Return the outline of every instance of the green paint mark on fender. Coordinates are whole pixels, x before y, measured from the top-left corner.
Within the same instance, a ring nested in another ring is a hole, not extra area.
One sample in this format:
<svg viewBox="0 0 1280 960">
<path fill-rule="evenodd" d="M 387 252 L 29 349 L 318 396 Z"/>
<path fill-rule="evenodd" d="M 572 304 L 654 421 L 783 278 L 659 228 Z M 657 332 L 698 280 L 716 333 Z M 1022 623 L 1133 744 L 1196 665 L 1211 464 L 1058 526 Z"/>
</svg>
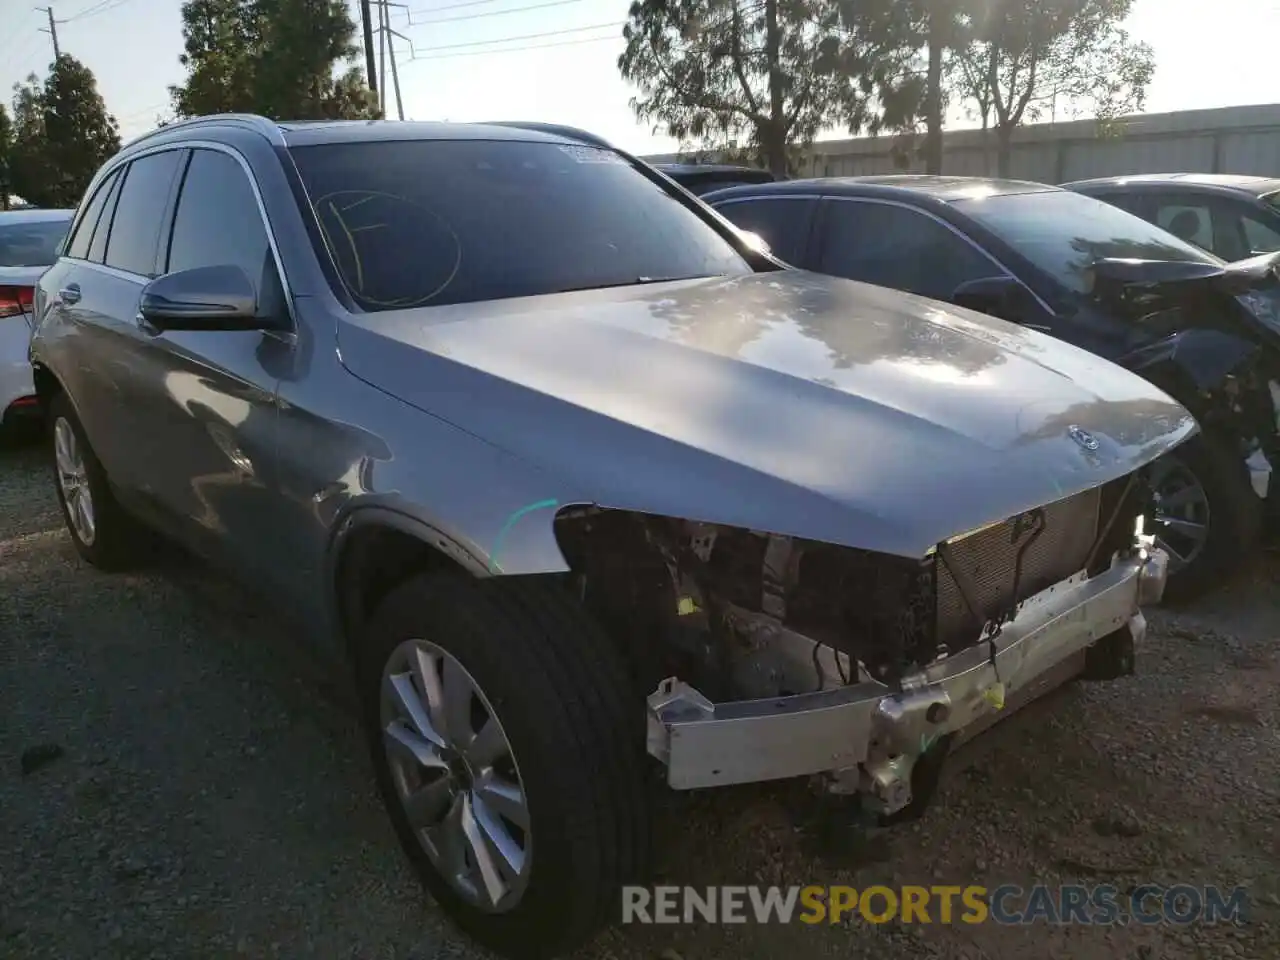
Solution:
<svg viewBox="0 0 1280 960">
<path fill-rule="evenodd" d="M 503 572 L 497 560 L 504 541 L 509 531 L 520 518 L 529 513 L 540 509 L 553 508 L 559 505 L 558 500 L 554 499 L 548 499 L 529 504 L 515 511 L 508 516 L 495 538 L 488 565 L 489 571 L 494 574 Z"/>
</svg>

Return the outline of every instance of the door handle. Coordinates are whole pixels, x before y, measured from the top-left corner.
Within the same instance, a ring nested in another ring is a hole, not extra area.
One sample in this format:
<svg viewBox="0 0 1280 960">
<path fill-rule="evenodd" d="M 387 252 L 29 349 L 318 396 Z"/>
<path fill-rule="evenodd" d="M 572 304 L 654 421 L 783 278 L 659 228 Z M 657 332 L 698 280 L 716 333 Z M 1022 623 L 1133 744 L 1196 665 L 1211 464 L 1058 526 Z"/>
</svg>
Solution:
<svg viewBox="0 0 1280 960">
<path fill-rule="evenodd" d="M 73 283 L 59 290 L 59 297 L 61 301 L 67 304 L 75 304 L 80 301 L 82 295 L 81 290 L 78 284 Z"/>
</svg>

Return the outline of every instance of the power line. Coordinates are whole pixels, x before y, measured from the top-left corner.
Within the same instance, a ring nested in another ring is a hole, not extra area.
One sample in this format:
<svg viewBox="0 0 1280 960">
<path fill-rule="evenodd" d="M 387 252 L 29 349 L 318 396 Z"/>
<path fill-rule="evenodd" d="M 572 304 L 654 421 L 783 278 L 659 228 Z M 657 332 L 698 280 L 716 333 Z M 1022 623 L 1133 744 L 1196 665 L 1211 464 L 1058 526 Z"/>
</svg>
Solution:
<svg viewBox="0 0 1280 960">
<path fill-rule="evenodd" d="M 115 10 L 132 0 L 99 0 L 95 3 L 92 3 L 84 9 L 60 22 L 66 24 L 75 22 Z"/>
<path fill-rule="evenodd" d="M 423 26 L 436 24 L 447 23 L 519 13 L 567 5 L 582 2 L 582 0 L 549 0 L 549 2 L 543 2 L 514 8 L 419 21 L 410 20 L 409 26 Z"/>
<path fill-rule="evenodd" d="M 506 48 L 464 51 L 414 57 L 410 60 L 435 60 L 462 57 L 512 53 L 530 51 L 590 43 L 596 43 L 620 39 L 615 36 L 596 37 L 583 38 L 540 44 L 532 44 Z"/>
<path fill-rule="evenodd" d="M 591 30 L 610 28 L 618 28 L 624 25 L 619 22 L 609 22 L 595 25 L 507 37 L 481 41 L 475 41 L 431 47 L 415 48 L 414 54 L 469 48 L 527 40 L 531 40 L 584 32 Z"/>
<path fill-rule="evenodd" d="M 477 6 L 488 5 L 499 1 L 497 0 L 464 0 L 464 2 L 450 4 L 437 7 L 427 8 L 422 8 L 414 10 L 405 9 L 404 13 L 411 18 L 414 14 L 432 14 L 457 9 L 469 8 Z"/>
<path fill-rule="evenodd" d="M 24 32 L 23 27 L 27 26 L 28 22 L 31 18 L 31 14 L 37 11 L 32 10 L 28 11 L 26 20 L 20 21 L 20 27 L 8 38 L 8 42 L 0 46 L 0 52 L 6 56 L 13 47 L 21 41 Z M 0 57 L 1 60 L 5 57 Z"/>
</svg>

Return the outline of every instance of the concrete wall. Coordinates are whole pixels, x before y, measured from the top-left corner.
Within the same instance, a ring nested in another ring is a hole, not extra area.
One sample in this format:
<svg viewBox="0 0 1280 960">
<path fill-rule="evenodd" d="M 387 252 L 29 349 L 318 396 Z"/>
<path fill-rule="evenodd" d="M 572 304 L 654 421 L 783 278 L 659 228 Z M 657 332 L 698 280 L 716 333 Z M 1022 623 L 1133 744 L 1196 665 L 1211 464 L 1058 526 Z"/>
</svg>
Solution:
<svg viewBox="0 0 1280 960">
<path fill-rule="evenodd" d="M 1102 136 L 1093 120 L 1027 125 L 1014 132 L 1010 174 L 1015 178 L 1054 183 L 1091 177 L 1158 172 L 1213 172 L 1280 176 L 1280 104 L 1274 104 L 1129 116 L 1118 121 Z M 814 144 L 801 176 L 850 176 L 923 171 L 923 164 L 917 161 L 905 168 L 895 166 L 892 149 L 896 138 L 883 137 L 820 141 Z M 971 176 L 996 174 L 995 136 L 976 130 L 957 130 L 944 135 L 944 173 Z M 678 159 L 676 154 L 647 157 L 654 161 Z"/>
</svg>

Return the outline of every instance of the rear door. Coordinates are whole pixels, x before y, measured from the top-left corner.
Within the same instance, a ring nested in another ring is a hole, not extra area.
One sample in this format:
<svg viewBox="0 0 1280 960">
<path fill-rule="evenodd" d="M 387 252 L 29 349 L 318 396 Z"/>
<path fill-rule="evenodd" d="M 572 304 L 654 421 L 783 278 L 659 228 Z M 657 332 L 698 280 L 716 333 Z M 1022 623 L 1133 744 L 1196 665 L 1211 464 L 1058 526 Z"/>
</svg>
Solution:
<svg viewBox="0 0 1280 960">
<path fill-rule="evenodd" d="M 51 310 L 65 335 L 58 337 L 59 369 L 92 445 L 112 481 L 126 498 L 143 485 L 142 467 L 149 451 L 146 437 L 140 434 L 136 370 L 137 315 L 142 287 L 155 275 L 161 225 L 172 198 L 179 165 L 185 160 L 186 150 L 172 148 L 143 155 L 131 161 L 96 191 L 104 197 L 100 208 L 95 195 L 68 246 L 68 253 L 47 285 Z M 89 234 L 90 215 L 96 208 L 98 215 Z"/>
</svg>

